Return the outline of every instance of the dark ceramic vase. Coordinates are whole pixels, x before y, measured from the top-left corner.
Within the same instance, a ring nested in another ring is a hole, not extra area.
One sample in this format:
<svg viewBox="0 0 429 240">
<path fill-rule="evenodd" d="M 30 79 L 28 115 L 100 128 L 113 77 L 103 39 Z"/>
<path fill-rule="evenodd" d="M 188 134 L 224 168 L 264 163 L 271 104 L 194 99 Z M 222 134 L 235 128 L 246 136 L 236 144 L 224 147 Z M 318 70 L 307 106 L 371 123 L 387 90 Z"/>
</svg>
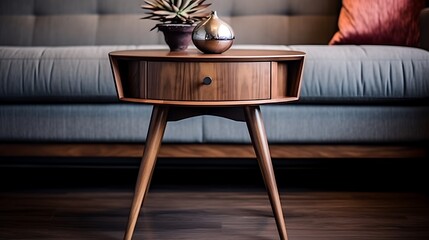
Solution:
<svg viewBox="0 0 429 240">
<path fill-rule="evenodd" d="M 172 51 L 182 51 L 186 50 L 192 41 L 192 34 L 193 30 L 195 27 L 194 25 L 180 24 L 159 24 L 158 27 L 159 31 L 163 32 L 165 41 L 168 46 L 169 46 L 171 52 Z"/>
</svg>

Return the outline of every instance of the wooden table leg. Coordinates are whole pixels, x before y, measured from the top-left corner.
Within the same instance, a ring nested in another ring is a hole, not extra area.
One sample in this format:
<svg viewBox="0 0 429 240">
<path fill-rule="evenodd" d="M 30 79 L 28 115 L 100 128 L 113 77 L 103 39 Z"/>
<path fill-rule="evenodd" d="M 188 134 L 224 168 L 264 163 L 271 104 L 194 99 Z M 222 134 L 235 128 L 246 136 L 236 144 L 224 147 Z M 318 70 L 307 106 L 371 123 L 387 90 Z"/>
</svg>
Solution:
<svg viewBox="0 0 429 240">
<path fill-rule="evenodd" d="M 286 229 L 281 203 L 278 191 L 271 159 L 268 143 L 260 109 L 258 106 L 245 106 L 244 109 L 246 120 L 249 132 L 255 151 L 258 161 L 264 180 L 266 186 L 273 211 L 275 218 L 279 234 L 282 240 L 288 240 Z"/>
<path fill-rule="evenodd" d="M 154 105 L 149 127 L 144 151 L 140 167 L 137 181 L 133 200 L 129 217 L 127 228 L 124 236 L 124 240 L 131 240 L 139 214 L 140 210 L 149 187 L 152 175 L 155 165 L 158 153 L 164 133 L 167 122 L 168 110 L 169 108 L 165 106 L 158 106 Z"/>
</svg>

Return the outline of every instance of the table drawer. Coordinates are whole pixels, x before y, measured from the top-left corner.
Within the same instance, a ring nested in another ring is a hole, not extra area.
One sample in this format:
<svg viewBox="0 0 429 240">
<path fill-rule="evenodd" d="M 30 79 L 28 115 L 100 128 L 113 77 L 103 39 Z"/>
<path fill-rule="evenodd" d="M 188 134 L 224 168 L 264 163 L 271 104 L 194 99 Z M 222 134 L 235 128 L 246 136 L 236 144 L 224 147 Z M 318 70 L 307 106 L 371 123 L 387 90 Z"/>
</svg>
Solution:
<svg viewBox="0 0 429 240">
<path fill-rule="evenodd" d="M 147 62 L 147 99 L 169 100 L 184 101 L 220 101 L 270 99 L 271 77 L 271 62 L 225 62 L 221 63 L 217 62 L 154 62 Z"/>
</svg>

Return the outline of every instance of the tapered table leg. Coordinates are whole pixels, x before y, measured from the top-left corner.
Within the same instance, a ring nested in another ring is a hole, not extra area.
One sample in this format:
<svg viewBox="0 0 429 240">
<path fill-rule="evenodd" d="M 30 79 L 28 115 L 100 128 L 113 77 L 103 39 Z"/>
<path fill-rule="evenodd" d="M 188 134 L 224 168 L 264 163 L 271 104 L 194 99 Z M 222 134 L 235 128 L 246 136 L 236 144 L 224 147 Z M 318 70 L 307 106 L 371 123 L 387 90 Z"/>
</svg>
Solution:
<svg viewBox="0 0 429 240">
<path fill-rule="evenodd" d="M 284 218 L 280 199 L 278 191 L 271 159 L 268 143 L 260 109 L 258 106 L 244 106 L 246 121 L 251 139 L 253 144 L 258 161 L 264 180 L 269 196 L 270 202 L 272 207 L 276 222 L 280 237 L 283 240 L 288 240 L 285 222 Z"/>
<path fill-rule="evenodd" d="M 168 111 L 168 107 L 164 106 L 160 106 L 154 105 L 151 118 L 146 141 L 146 143 L 140 167 L 137 181 L 133 200 L 129 217 L 127 228 L 124 236 L 124 240 L 131 240 L 133 235 L 133 234 L 140 210 L 149 187 L 152 175 L 155 165 L 157 156 L 164 133 L 167 122 Z"/>
</svg>

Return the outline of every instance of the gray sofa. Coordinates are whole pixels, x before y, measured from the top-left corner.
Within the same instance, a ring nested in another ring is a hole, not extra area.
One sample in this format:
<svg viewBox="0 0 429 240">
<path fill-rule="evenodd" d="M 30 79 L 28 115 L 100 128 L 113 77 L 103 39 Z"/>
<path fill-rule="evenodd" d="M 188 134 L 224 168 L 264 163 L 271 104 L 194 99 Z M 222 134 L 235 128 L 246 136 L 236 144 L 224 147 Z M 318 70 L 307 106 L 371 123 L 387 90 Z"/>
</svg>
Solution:
<svg viewBox="0 0 429 240">
<path fill-rule="evenodd" d="M 406 147 L 419 148 L 420 155 L 425 155 L 429 140 L 429 50 L 429 37 L 429 9 L 422 11 L 422 28 L 421 48 L 355 45 L 327 46 L 328 42 L 337 29 L 337 23 L 341 0 L 275 0 L 257 1 L 237 0 L 211 0 L 211 8 L 232 25 L 237 37 L 233 47 L 277 48 L 298 50 L 307 52 L 300 100 L 292 104 L 266 105 L 262 107 L 269 142 L 280 149 L 287 146 L 338 146 L 329 152 L 334 158 L 342 145 L 374 147 L 381 146 L 397 146 L 391 156 L 402 151 Z M 118 101 L 107 54 L 111 51 L 123 49 L 166 48 L 161 33 L 148 31 L 155 23 L 149 20 L 139 20 L 143 15 L 142 0 L 39 0 L 0 0 L 0 138 L 2 155 L 23 154 L 25 147 L 32 144 L 95 144 L 137 144 L 144 143 L 152 106 L 124 103 Z M 247 145 L 250 141 L 245 124 L 211 116 L 202 116 L 168 124 L 164 139 L 165 143 L 185 145 L 215 145 L 226 144 Z M 316 153 L 304 156 L 322 156 Z M 378 156 L 376 150 L 372 156 Z"/>
</svg>

